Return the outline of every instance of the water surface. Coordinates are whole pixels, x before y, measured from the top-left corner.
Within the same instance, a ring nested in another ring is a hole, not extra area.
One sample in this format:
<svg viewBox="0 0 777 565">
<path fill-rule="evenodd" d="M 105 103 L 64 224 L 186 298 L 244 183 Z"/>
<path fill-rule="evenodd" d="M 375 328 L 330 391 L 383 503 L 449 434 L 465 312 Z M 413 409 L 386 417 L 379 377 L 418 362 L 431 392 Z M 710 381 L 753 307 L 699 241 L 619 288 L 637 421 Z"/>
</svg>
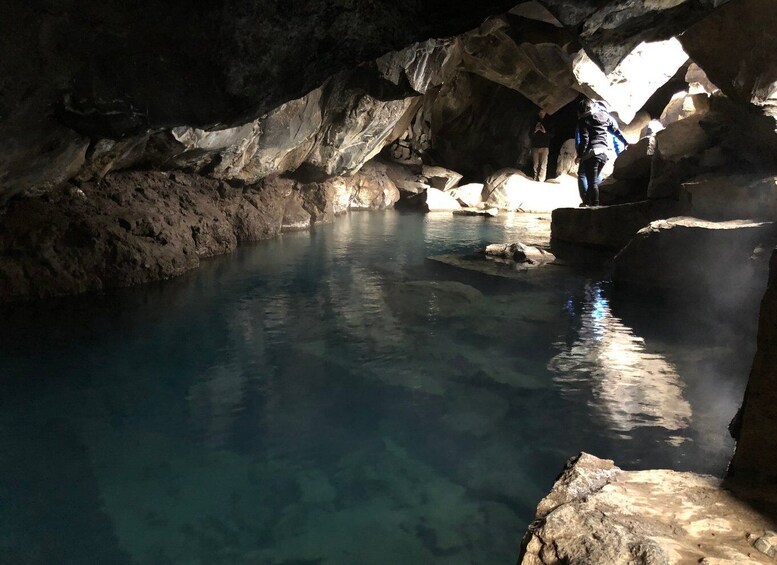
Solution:
<svg viewBox="0 0 777 565">
<path fill-rule="evenodd" d="M 181 279 L 100 297 L 91 296 L 5 310 L 0 346 L 0 563 L 50 564 L 402 564 L 514 563 L 525 526 L 566 459 L 580 450 L 615 459 L 624 469 L 663 467 L 722 475 L 733 447 L 725 429 L 741 398 L 753 352 L 755 319 L 749 331 L 693 314 L 612 295 L 605 268 L 548 267 L 517 280 L 495 279 L 426 261 L 427 256 L 470 252 L 494 241 L 545 241 L 549 219 L 526 215 L 489 219 L 390 213 L 356 213 L 309 233 L 293 233 L 215 260 Z"/>
</svg>

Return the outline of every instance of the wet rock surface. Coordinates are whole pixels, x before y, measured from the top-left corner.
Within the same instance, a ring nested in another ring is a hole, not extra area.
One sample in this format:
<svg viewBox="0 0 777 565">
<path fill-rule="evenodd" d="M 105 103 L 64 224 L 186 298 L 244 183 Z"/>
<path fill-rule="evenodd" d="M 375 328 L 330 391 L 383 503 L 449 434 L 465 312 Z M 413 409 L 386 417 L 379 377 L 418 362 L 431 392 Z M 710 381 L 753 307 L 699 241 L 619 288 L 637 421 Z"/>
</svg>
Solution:
<svg viewBox="0 0 777 565">
<path fill-rule="evenodd" d="M 714 563 L 724 565 L 747 563 L 769 564 L 774 562 L 761 548 L 765 548 L 775 522 L 753 510 L 749 503 L 723 487 L 719 479 L 707 476 L 663 470 L 623 471 L 611 462 L 584 453 L 569 462 L 550 493 L 538 504 L 537 517 L 524 538 L 521 565 L 548 565 L 562 563 L 573 565 L 625 565 L 635 563 L 658 565 L 689 563 Z"/>
<path fill-rule="evenodd" d="M 536 247 L 517 242 L 518 243 L 512 243 L 490 244 L 485 248 L 484 253 L 487 258 L 496 258 L 503 259 L 523 264 L 536 265 L 554 261 L 555 257 L 549 252 Z"/>
</svg>

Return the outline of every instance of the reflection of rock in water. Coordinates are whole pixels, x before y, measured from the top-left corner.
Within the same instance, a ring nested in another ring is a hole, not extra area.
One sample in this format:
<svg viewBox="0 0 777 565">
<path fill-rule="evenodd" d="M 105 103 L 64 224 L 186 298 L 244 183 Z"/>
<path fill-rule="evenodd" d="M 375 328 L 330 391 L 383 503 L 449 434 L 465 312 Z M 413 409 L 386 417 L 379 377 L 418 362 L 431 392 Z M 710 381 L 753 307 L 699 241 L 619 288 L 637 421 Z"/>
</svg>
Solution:
<svg viewBox="0 0 777 565">
<path fill-rule="evenodd" d="M 572 317 L 580 318 L 580 330 L 573 343 L 560 342 L 555 345 L 562 351 L 549 362 L 549 369 L 555 373 L 554 380 L 568 393 L 590 388 L 593 396 L 591 406 L 605 418 L 614 430 L 625 434 L 636 428 L 654 426 L 674 431 L 687 429 L 692 413 L 691 406 L 683 397 L 683 388 L 674 367 L 661 356 L 645 350 L 643 339 L 632 334 L 632 330 L 612 315 L 608 302 L 598 285 L 587 286 L 584 299 L 580 303 L 570 299 L 567 309 Z M 686 438 L 672 437 L 670 443 L 681 443 Z"/>
</svg>

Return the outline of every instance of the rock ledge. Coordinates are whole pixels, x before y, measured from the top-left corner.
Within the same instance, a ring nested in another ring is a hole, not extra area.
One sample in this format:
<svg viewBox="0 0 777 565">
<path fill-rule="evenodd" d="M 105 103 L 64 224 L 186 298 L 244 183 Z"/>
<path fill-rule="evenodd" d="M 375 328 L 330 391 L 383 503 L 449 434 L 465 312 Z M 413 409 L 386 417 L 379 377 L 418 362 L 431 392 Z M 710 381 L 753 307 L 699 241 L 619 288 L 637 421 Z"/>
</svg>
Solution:
<svg viewBox="0 0 777 565">
<path fill-rule="evenodd" d="M 524 565 L 546 565 L 562 563 L 572 565 L 622 564 L 661 565 L 685 563 L 726 564 L 753 563 L 774 564 L 774 560 L 761 550 L 772 548 L 774 524 L 722 486 L 719 480 L 712 477 L 666 470 L 624 472 L 612 462 L 583 453 L 569 462 L 548 496 L 538 504 L 537 518 L 525 535 L 520 563 Z"/>
</svg>

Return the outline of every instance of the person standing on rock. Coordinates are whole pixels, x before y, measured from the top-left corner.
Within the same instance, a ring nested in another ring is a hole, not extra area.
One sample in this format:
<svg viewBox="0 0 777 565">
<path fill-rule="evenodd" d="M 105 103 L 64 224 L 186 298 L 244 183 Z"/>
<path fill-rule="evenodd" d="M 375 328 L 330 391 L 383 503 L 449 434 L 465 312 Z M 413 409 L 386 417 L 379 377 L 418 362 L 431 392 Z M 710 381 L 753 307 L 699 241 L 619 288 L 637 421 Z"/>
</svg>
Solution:
<svg viewBox="0 0 777 565">
<path fill-rule="evenodd" d="M 578 111 L 578 122 L 579 142 L 577 146 L 577 160 L 579 164 L 578 175 L 580 179 L 581 193 L 585 190 L 581 196 L 583 200 L 582 206 L 599 206 L 599 190 L 600 174 L 606 162 L 610 133 L 622 142 L 624 149 L 629 145 L 613 117 L 599 104 L 593 101 L 586 99 L 581 101 Z"/>
<path fill-rule="evenodd" d="M 532 130 L 531 139 L 532 156 L 533 162 L 534 180 L 540 182 L 544 182 L 546 178 L 549 155 L 549 150 L 551 138 L 551 133 L 549 128 L 545 121 L 546 111 L 540 110 L 536 121 Z"/>
</svg>

